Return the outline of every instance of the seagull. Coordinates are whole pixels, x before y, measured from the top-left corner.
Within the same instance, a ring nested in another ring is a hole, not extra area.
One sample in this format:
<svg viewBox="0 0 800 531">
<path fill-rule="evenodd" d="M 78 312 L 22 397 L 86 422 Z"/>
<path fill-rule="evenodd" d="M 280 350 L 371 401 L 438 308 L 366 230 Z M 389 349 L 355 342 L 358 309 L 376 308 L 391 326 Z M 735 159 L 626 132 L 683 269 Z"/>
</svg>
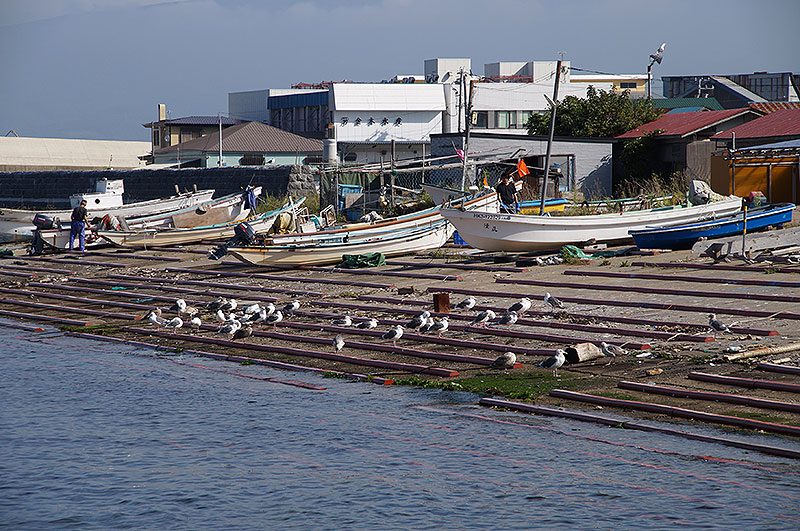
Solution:
<svg viewBox="0 0 800 531">
<path fill-rule="evenodd" d="M 283 312 L 288 315 L 287 316 L 298 310 L 300 307 L 300 302 L 296 300 L 295 300 L 283 306 Z"/>
<path fill-rule="evenodd" d="M 217 309 L 215 316 L 219 322 L 224 323 L 229 320 L 221 309 Z"/>
<path fill-rule="evenodd" d="M 345 345 L 345 342 L 342 336 L 337 334 L 333 340 L 333 345 L 336 352 L 340 352 Z"/>
<path fill-rule="evenodd" d="M 283 319 L 283 315 L 281 311 L 277 311 L 271 315 L 268 316 L 265 321 L 266 323 L 275 325 L 277 328 L 277 324 L 281 322 Z"/>
<path fill-rule="evenodd" d="M 477 303 L 476 299 L 472 296 L 470 296 L 458 303 L 455 307 L 456 309 L 465 310 L 469 310 L 473 308 Z"/>
<path fill-rule="evenodd" d="M 271 315 L 276 311 L 276 307 L 273 303 L 269 303 L 261 309 L 266 310 L 266 314 L 267 316 Z"/>
<path fill-rule="evenodd" d="M 515 324 L 518 320 L 518 315 L 516 311 L 509 311 L 495 321 L 496 324 L 505 325 L 511 325 Z"/>
<path fill-rule="evenodd" d="M 419 331 L 421 333 L 426 333 L 430 331 L 432 327 L 435 323 L 435 321 L 432 317 L 428 317 L 423 325 L 420 326 Z"/>
<path fill-rule="evenodd" d="M 201 318 L 195 316 L 191 318 L 190 322 L 191 328 L 195 329 L 199 329 L 201 327 L 202 323 Z"/>
<path fill-rule="evenodd" d="M 244 312 L 245 315 L 250 315 L 255 314 L 260 312 L 261 308 L 261 306 L 257 303 L 245 307 Z"/>
<path fill-rule="evenodd" d="M 516 355 L 512 352 L 507 352 L 497 358 L 496 358 L 491 367 L 498 369 L 509 369 L 513 368 L 516 362 Z"/>
<path fill-rule="evenodd" d="M 449 319 L 446 315 L 432 325 L 429 330 L 431 332 L 436 332 L 439 336 L 448 329 L 449 325 Z"/>
<path fill-rule="evenodd" d="M 716 314 L 709 314 L 709 324 L 712 329 L 718 332 L 726 332 L 731 333 L 729 326 L 720 321 L 716 319 Z"/>
<path fill-rule="evenodd" d="M 234 299 L 229 299 L 225 303 L 224 302 L 220 308 L 225 311 L 231 312 L 237 308 L 238 304 L 236 300 Z"/>
<path fill-rule="evenodd" d="M 548 305 L 554 310 L 559 309 L 563 309 L 564 305 L 562 301 L 553 296 L 548 292 L 544 295 L 544 302 Z"/>
<path fill-rule="evenodd" d="M 420 327 L 425 324 L 427 320 L 430 316 L 430 312 L 426 310 L 421 313 L 417 315 L 406 324 L 406 328 L 412 329 L 416 329 Z"/>
<path fill-rule="evenodd" d="M 396 341 L 401 338 L 403 334 L 403 330 L 404 330 L 402 325 L 396 325 L 388 331 L 382 335 L 382 339 L 392 340 L 394 346 L 396 346 Z"/>
<path fill-rule="evenodd" d="M 164 323 L 164 327 L 176 329 L 183 327 L 183 321 L 180 317 L 176 317 Z"/>
<path fill-rule="evenodd" d="M 252 336 L 253 330 L 251 326 L 241 327 L 234 331 L 231 338 L 232 340 L 243 339 Z"/>
<path fill-rule="evenodd" d="M 332 321 L 333 326 L 334 325 L 347 327 L 352 325 L 352 318 L 348 315 L 346 315 L 342 318 L 336 319 Z"/>
<path fill-rule="evenodd" d="M 160 326 L 164 326 L 166 324 L 166 320 L 160 317 L 160 309 L 158 309 L 149 311 L 145 318 L 152 323 Z"/>
<path fill-rule="evenodd" d="M 471 325 L 484 324 L 491 320 L 496 319 L 496 313 L 491 310 L 485 310 L 478 313 L 473 321 L 472 321 Z"/>
<path fill-rule="evenodd" d="M 606 357 L 610 357 L 623 356 L 628 353 L 623 348 L 616 345 L 605 343 L 607 342 L 601 342 L 601 349 L 603 353 Z"/>
<path fill-rule="evenodd" d="M 206 307 L 209 311 L 214 312 L 222 308 L 223 305 L 227 304 L 227 299 L 223 297 L 218 297 L 213 301 L 209 302 Z"/>
<path fill-rule="evenodd" d="M 222 326 L 218 331 L 220 334 L 232 336 L 235 332 L 241 328 L 241 323 L 236 320 L 231 320 Z"/>
<path fill-rule="evenodd" d="M 528 297 L 524 297 L 509 307 L 508 312 L 524 313 L 532 307 L 532 302 Z"/>
<path fill-rule="evenodd" d="M 266 308 L 262 307 L 258 314 L 250 321 L 254 323 L 267 321 L 266 320 L 269 314 L 267 312 Z"/>
<path fill-rule="evenodd" d="M 542 368 L 549 369 L 553 369 L 554 376 L 557 376 L 557 369 L 561 367 L 565 363 L 566 359 L 566 353 L 563 349 L 558 349 L 555 355 L 542 361 L 538 366 Z"/>
<path fill-rule="evenodd" d="M 175 301 L 175 302 L 169 309 L 170 311 L 174 311 L 178 313 L 184 313 L 187 307 L 187 304 L 185 300 L 181 298 L 180 298 Z"/>
<path fill-rule="evenodd" d="M 370 318 L 370 319 L 360 322 L 356 327 L 360 329 L 373 329 L 377 327 L 378 326 L 378 322 L 375 318 Z"/>
</svg>

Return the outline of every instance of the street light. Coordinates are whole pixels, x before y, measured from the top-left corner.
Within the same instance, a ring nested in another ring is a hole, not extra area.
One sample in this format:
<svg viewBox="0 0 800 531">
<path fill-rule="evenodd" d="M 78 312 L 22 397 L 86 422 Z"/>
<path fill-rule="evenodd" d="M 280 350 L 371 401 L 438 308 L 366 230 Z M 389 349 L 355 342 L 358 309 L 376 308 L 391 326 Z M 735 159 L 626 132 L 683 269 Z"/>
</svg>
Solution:
<svg viewBox="0 0 800 531">
<path fill-rule="evenodd" d="M 647 68 L 647 98 L 651 100 L 651 70 L 654 63 L 661 64 L 666 46 L 667 42 L 663 42 L 654 54 L 650 54 L 650 62 Z"/>
</svg>

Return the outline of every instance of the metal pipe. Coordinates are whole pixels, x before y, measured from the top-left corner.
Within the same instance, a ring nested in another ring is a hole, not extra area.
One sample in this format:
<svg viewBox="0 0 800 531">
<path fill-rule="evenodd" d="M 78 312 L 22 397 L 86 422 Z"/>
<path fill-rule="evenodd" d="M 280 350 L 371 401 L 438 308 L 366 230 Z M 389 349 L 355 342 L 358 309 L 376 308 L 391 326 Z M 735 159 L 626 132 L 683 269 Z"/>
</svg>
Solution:
<svg viewBox="0 0 800 531">
<path fill-rule="evenodd" d="M 0 315 L 8 317 L 12 317 L 31 320 L 41 322 L 53 323 L 57 324 L 73 326 L 88 326 L 92 324 L 91 322 L 83 321 L 72 319 L 50 316 L 20 312 L 8 310 L 0 310 Z M 6 303 L 5 299 L 0 302 Z"/>
<path fill-rule="evenodd" d="M 26 271 L 39 272 L 49 274 L 62 274 L 67 275 L 72 274 L 75 272 L 67 269 L 49 268 L 44 268 L 27 265 L 27 264 L 23 266 L 7 264 L 2 264 L 2 268 L 9 269 L 16 271 Z"/>
<path fill-rule="evenodd" d="M 566 312 L 561 314 L 567 317 L 602 322 L 610 322 L 649 326 L 659 326 L 672 328 L 691 329 L 708 331 L 710 327 L 706 324 L 697 324 L 674 321 L 668 321 L 616 316 L 596 315 L 577 312 Z M 730 326 L 731 330 L 737 333 L 749 334 L 763 336 L 775 336 L 779 335 L 778 331 Z M 364 300 L 393 303 L 397 301 L 397 297 L 386 297 L 374 295 L 359 295 L 358 300 Z M 430 306 L 430 301 L 403 299 L 404 304 L 426 307 Z M 552 317 L 552 312 L 533 310 L 528 310 L 526 314 Z M 497 307 L 485 305 L 477 305 L 473 310 L 492 309 L 496 311 Z"/>
<path fill-rule="evenodd" d="M 66 306 L 27 301 L 15 299 L 3 298 L 0 303 L 9 305 L 41 309 L 59 312 L 93 316 L 125 320 L 133 320 L 136 318 L 129 314 L 124 314 L 85 308 L 79 308 Z M 41 316 L 44 320 L 49 316 Z"/>
<path fill-rule="evenodd" d="M 624 301 L 560 296 L 559 298 L 564 302 L 589 305 L 643 308 L 700 313 L 712 313 L 753 317 L 763 317 L 794 320 L 800 320 L 800 313 L 788 312 L 776 312 L 705 306 L 682 305 L 667 303 L 659 303 L 640 301 Z M 438 287 L 427 289 L 433 291 L 456 293 L 477 296 L 515 299 L 524 296 L 534 299 L 541 299 L 545 294 L 529 294 L 488 291 L 479 291 L 462 288 Z"/>
<path fill-rule="evenodd" d="M 606 417 L 580 412 L 553 408 L 491 398 L 481 398 L 479 405 L 487 407 L 495 407 L 552 417 L 565 418 L 586 422 L 591 422 L 608 426 L 640 431 L 660 433 L 699 441 L 719 444 L 751 451 L 755 451 L 770 455 L 800 459 L 800 451 L 781 448 L 686 432 L 658 426 L 647 425 L 627 420 Z"/>
<path fill-rule="evenodd" d="M 106 278 L 147 282 L 149 283 L 158 282 L 162 285 L 169 283 L 179 285 L 184 285 L 227 288 L 234 290 L 256 291 L 266 293 L 273 293 L 317 297 L 323 297 L 324 293 L 305 290 L 270 287 L 255 285 L 234 284 L 227 282 L 217 282 L 210 280 L 199 280 L 168 278 L 155 278 L 131 275 L 113 274 L 109 274 Z M 79 279 L 75 278 L 70 280 L 77 280 L 88 281 L 97 279 Z M 114 285 L 116 283 L 108 283 Z"/>
<path fill-rule="evenodd" d="M 676 417 L 702 421 L 737 427 L 795 436 L 800 436 L 800 427 L 717 414 L 645 402 L 608 398 L 558 389 L 554 389 L 548 394 L 552 397 L 604 406 L 616 407 L 666 415 Z"/>
<path fill-rule="evenodd" d="M 762 362 L 757 365 L 757 369 L 771 372 L 791 374 L 800 375 L 800 367 L 783 365 L 764 362 Z"/>
<path fill-rule="evenodd" d="M 417 261 L 401 260 L 387 260 L 387 265 L 394 266 L 401 266 L 411 268 L 437 268 L 435 269 L 445 268 L 465 270 L 501 272 L 526 272 L 528 268 L 507 266 L 483 264 L 473 264 L 453 262 L 435 263 L 424 263 L 423 259 L 431 260 L 425 256 Z"/>
<path fill-rule="evenodd" d="M 100 267 L 117 268 L 124 268 L 131 267 L 130 265 L 116 262 L 105 262 L 90 260 L 83 258 L 79 259 L 75 258 L 73 263 L 69 265 L 91 265 Z M 41 257 L 37 257 L 30 260 L 56 263 L 64 265 L 68 260 L 63 258 Z M 69 259 L 70 263 L 73 259 Z"/>
<path fill-rule="evenodd" d="M 736 265 L 708 264 L 691 263 L 685 262 L 652 263 L 648 262 L 632 262 L 630 266 L 639 267 L 678 268 L 711 270 L 716 271 L 753 272 L 765 272 L 768 268 L 758 266 Z M 800 273 L 798 269 L 786 267 L 786 268 L 770 266 L 769 269 L 775 272 L 782 273 Z"/>
<path fill-rule="evenodd" d="M 554 287 L 580 290 L 625 292 L 682 296 L 704 298 L 723 298 L 741 300 L 763 300 L 773 302 L 779 302 L 796 303 L 800 302 L 800 296 L 788 296 L 773 294 L 743 293 L 708 292 L 695 290 L 687 290 L 630 285 L 623 286 L 607 284 L 592 284 L 537 280 L 519 279 L 505 279 L 499 278 L 494 281 L 500 284 L 528 285 L 546 287 Z"/>
<path fill-rule="evenodd" d="M 400 371 L 407 373 L 424 374 L 448 378 L 457 377 L 460 373 L 452 369 L 443 368 L 396 362 L 392 362 L 367 358 L 359 358 L 338 354 L 316 351 L 312 351 L 274 345 L 264 345 L 184 334 L 130 327 L 124 329 L 137 334 L 154 335 L 159 337 L 183 341 L 202 343 L 226 347 L 289 355 L 327 360 L 361 366 L 368 366 Z"/>
<path fill-rule="evenodd" d="M 621 381 L 616 385 L 622 389 L 637 391 L 645 393 L 684 398 L 739 404 L 759 408 L 776 410 L 794 413 L 800 413 L 800 404 L 771 400 L 727 393 L 704 391 L 700 391 L 626 381 Z"/>
<path fill-rule="evenodd" d="M 426 273 L 414 273 L 395 270 L 391 270 L 381 269 L 377 270 L 365 269 L 342 269 L 335 267 L 304 266 L 299 269 L 320 272 L 342 274 L 378 276 L 389 276 L 418 279 L 425 279 L 443 281 L 459 281 L 463 279 L 460 276 L 452 275 L 432 274 Z"/>
<path fill-rule="evenodd" d="M 723 284 L 757 286 L 762 287 L 800 288 L 800 282 L 786 281 L 743 279 L 720 278 L 714 277 L 703 277 L 684 275 L 675 275 L 640 273 L 629 273 L 598 271 L 570 270 L 565 270 L 562 274 L 570 276 L 584 276 L 614 278 L 637 279 L 685 282 L 709 284 Z"/>
<path fill-rule="evenodd" d="M 30 278 L 36 276 L 33 274 L 28 274 L 20 272 L 14 271 L 6 271 L 0 270 L 0 275 L 11 276 L 15 277 Z"/>
<path fill-rule="evenodd" d="M 720 384 L 725 385 L 729 385 L 754 389 L 768 389 L 772 390 L 796 393 L 800 393 L 800 384 L 786 383 L 767 380 L 726 376 L 697 372 L 689 372 L 688 378 L 694 380 Z"/>
<path fill-rule="evenodd" d="M 251 273 L 229 272 L 214 269 L 204 270 L 189 268 L 177 267 L 179 268 L 166 268 L 165 272 L 173 272 L 190 273 L 209 276 L 238 277 L 268 280 L 274 280 L 284 282 L 291 282 L 325 284 L 348 286 L 355 286 L 379 289 L 388 289 L 393 286 L 389 284 L 375 283 L 350 280 L 339 280 L 322 278 L 296 277 L 259 273 Z"/>
<path fill-rule="evenodd" d="M 195 350 L 183 350 L 182 353 L 195 356 L 223 361 L 229 361 L 237 363 L 245 362 L 285 370 L 317 373 L 318 374 L 331 374 L 350 379 L 385 385 L 394 385 L 394 380 L 377 376 L 350 373 L 329 369 L 324 369 L 258 358 L 243 356 L 238 356 Z M 86 333 L 71 332 L 67 335 L 101 341 L 129 344 L 157 350 L 175 350 L 172 348 L 157 344 L 109 336 L 102 336 Z"/>
<path fill-rule="evenodd" d="M 96 299 L 44 292 L 34 292 L 26 290 L 0 287 L 0 293 L 4 293 L 27 296 L 34 296 L 58 300 L 69 301 L 85 304 L 91 304 L 141 310 L 150 310 L 154 306 L 134 303 L 120 302 Z"/>
</svg>

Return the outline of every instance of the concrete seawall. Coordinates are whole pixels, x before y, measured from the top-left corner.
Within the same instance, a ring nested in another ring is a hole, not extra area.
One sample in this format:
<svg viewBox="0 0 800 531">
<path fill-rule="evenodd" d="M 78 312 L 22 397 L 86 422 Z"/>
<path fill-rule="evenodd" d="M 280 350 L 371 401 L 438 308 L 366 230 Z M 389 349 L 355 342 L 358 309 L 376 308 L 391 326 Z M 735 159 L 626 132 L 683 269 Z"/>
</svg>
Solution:
<svg viewBox="0 0 800 531">
<path fill-rule="evenodd" d="M 249 184 L 262 186 L 265 194 L 284 195 L 289 188 L 296 194 L 308 195 L 314 186 L 312 169 L 298 166 L 280 166 L 267 168 L 259 167 L 211 168 L 207 169 L 201 168 L 145 170 L 59 171 L 18 172 L 0 173 L 0 207 L 17 207 L 61 208 L 69 206 L 69 198 L 71 194 L 92 190 L 96 181 L 103 178 L 124 180 L 126 202 L 141 201 L 174 195 L 176 185 L 182 190 L 191 190 L 194 185 L 199 189 L 215 188 L 217 196 L 236 192 Z"/>
</svg>

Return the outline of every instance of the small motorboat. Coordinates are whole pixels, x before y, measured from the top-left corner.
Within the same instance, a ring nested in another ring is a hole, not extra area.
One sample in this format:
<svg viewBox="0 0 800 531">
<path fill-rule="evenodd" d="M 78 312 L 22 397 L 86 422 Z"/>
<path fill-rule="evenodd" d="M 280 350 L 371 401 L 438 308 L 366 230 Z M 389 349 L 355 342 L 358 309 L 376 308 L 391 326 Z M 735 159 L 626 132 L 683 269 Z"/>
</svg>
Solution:
<svg viewBox="0 0 800 531">
<path fill-rule="evenodd" d="M 662 226 L 629 231 L 639 249 L 668 249 L 673 250 L 688 249 L 701 239 L 711 239 L 737 235 L 743 233 L 745 223 L 744 212 L 740 212 L 710 220 L 666 227 Z M 759 207 L 748 210 L 746 220 L 747 233 L 766 230 L 771 227 L 781 228 L 783 224 L 791 221 L 796 205 L 789 203 L 782 203 Z"/>
</svg>

